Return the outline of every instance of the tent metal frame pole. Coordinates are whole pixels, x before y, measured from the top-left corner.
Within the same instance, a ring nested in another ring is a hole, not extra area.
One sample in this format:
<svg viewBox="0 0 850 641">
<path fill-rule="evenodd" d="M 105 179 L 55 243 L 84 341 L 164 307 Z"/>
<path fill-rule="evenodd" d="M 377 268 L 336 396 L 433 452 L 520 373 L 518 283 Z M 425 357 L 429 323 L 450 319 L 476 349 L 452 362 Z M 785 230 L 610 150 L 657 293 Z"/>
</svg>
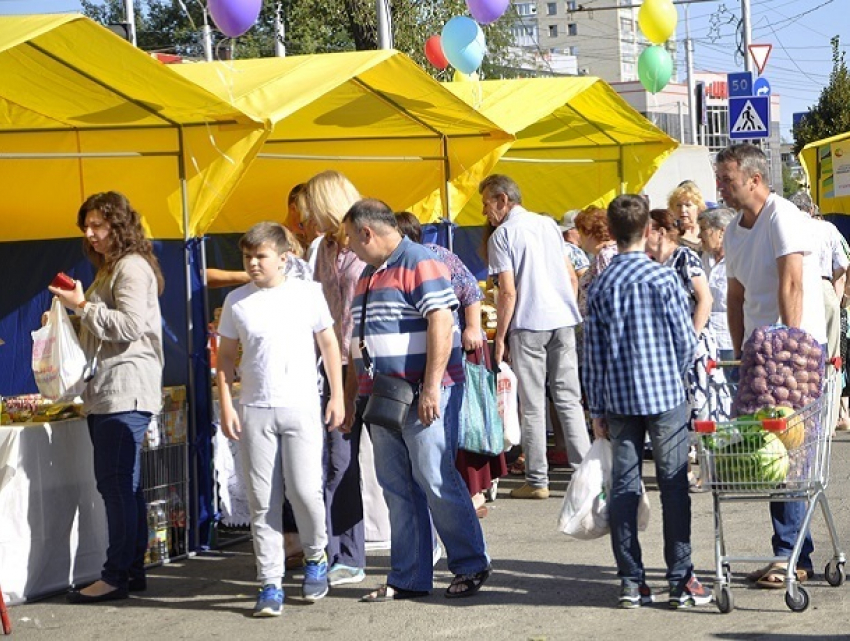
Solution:
<svg viewBox="0 0 850 641">
<path fill-rule="evenodd" d="M 444 136 L 443 132 L 439 131 L 416 116 L 412 114 L 406 109 L 396 102 L 387 97 L 386 95 L 377 91 L 357 77 L 353 77 L 352 81 L 365 90 L 392 107 L 402 115 L 406 117 L 420 126 L 438 136 Z"/>
<path fill-rule="evenodd" d="M 189 230 L 189 199 L 184 152 L 184 133 L 182 127 L 178 126 L 179 154 L 178 167 L 181 195 L 183 231 L 184 272 L 186 292 L 186 325 L 187 381 L 188 416 L 189 426 L 188 433 L 193 439 L 197 432 L 197 415 L 193 355 L 194 350 L 193 331 L 194 327 L 193 318 L 193 305 L 191 263 L 191 252 L 189 246 L 190 235 Z M 197 550 L 200 545 L 198 525 L 197 495 L 190 504 L 193 526 L 192 549 Z M 199 479 L 197 468 L 197 461 L 192 456 L 188 472 L 192 473 L 193 486 L 197 490 Z"/>
<path fill-rule="evenodd" d="M 448 153 L 448 139 L 444 134 L 442 137 L 443 159 L 443 180 L 441 186 L 443 211 L 445 219 L 449 222 L 448 245 L 449 251 L 453 251 L 453 246 L 451 230 L 451 208 L 449 184 L 450 178 L 450 163 Z"/>
<path fill-rule="evenodd" d="M 72 128 L 76 131 L 94 132 L 117 131 L 168 130 L 173 130 L 176 125 L 168 124 L 150 124 L 148 125 L 136 126 L 132 127 L 121 125 L 105 125 L 81 127 Z M 37 133 L 68 133 L 69 127 L 46 127 L 44 128 L 30 128 L 7 130 L 0 130 L 0 136 L 5 135 L 15 135 Z M 196 123 L 183 123 L 179 125 L 186 129 L 197 127 L 209 127 L 211 122 L 198 122 Z M 218 125 L 237 125 L 241 124 L 239 121 L 230 119 L 228 120 L 215 120 L 213 124 Z"/>
<path fill-rule="evenodd" d="M 384 136 L 365 136 L 354 138 L 286 138 L 268 140 L 264 142 L 264 146 L 268 145 L 283 144 L 298 144 L 319 143 L 338 142 L 342 143 L 363 142 L 388 141 L 396 142 L 399 140 L 423 140 L 428 141 L 433 140 L 434 136 L 430 135 L 421 134 L 417 135 L 404 136 L 403 138 L 395 138 Z M 491 132 L 483 132 L 481 133 L 472 133 L 451 135 L 451 139 L 473 139 L 492 138 Z M 436 130 L 432 130 L 436 134 L 441 136 L 445 134 Z"/>
<path fill-rule="evenodd" d="M 499 159 L 499 162 L 504 162 L 552 164 L 589 164 L 612 163 L 619 163 L 619 159 L 604 159 L 600 160 L 586 159 L 545 158 L 508 157 L 506 154 Z"/>
<path fill-rule="evenodd" d="M 444 176 L 443 185 L 441 192 L 445 216 L 450 220 L 450 202 L 448 190 L 448 183 L 450 176 L 450 166 L 448 154 L 448 136 L 443 132 L 439 131 L 405 109 L 398 103 L 390 99 L 384 94 L 378 92 L 358 78 L 353 79 L 356 84 L 382 101 L 391 106 L 404 116 L 425 129 L 440 137 L 441 146 L 443 154 L 443 168 Z M 482 136 L 469 135 L 470 138 Z"/>
<path fill-rule="evenodd" d="M 30 41 L 25 44 L 38 51 L 52 60 L 76 73 L 109 92 L 120 97 L 130 103 L 135 105 L 155 117 L 177 128 L 181 127 L 178 123 L 159 113 L 143 102 L 115 89 L 86 72 L 62 59 Z M 182 138 L 181 140 L 181 155 L 182 153 Z"/>
<path fill-rule="evenodd" d="M 625 193 L 626 184 L 624 180 L 624 168 L 623 145 L 595 123 L 576 110 L 575 108 L 568 104 L 566 106 L 577 116 L 586 122 L 618 147 L 618 171 L 620 186 L 620 194 Z"/>
<path fill-rule="evenodd" d="M 820 186 L 822 178 L 822 166 L 820 148 L 816 146 L 815 150 L 815 166 L 814 185 L 810 185 L 810 189 L 815 195 L 814 202 L 820 209 Z"/>
<path fill-rule="evenodd" d="M 333 161 L 370 162 L 422 162 L 426 161 L 437 162 L 445 162 L 446 159 L 442 156 L 352 156 L 330 155 L 288 154 L 277 154 L 259 153 L 256 157 L 260 159 L 279 160 Z"/>
<path fill-rule="evenodd" d="M 43 152 L 21 153 L 6 153 L 0 152 L 0 160 L 53 160 L 76 159 L 119 158 L 154 157 L 178 157 L 181 152 L 131 152 Z"/>
</svg>

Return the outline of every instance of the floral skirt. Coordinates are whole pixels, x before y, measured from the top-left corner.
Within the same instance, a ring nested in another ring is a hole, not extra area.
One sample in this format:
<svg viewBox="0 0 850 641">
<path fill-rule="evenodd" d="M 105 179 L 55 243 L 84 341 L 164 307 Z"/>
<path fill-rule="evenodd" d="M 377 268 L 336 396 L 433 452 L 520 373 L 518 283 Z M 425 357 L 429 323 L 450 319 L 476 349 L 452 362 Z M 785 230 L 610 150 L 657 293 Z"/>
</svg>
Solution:
<svg viewBox="0 0 850 641">
<path fill-rule="evenodd" d="M 690 411 L 688 425 L 689 429 L 693 430 L 693 421 L 701 420 L 728 421 L 731 415 L 731 392 L 722 368 L 715 368 L 709 373 L 708 369 L 709 361 L 716 361 L 718 357 L 718 350 L 716 340 L 712 331 L 705 329 L 699 336 L 693 365 L 685 376 L 686 395 Z"/>
</svg>

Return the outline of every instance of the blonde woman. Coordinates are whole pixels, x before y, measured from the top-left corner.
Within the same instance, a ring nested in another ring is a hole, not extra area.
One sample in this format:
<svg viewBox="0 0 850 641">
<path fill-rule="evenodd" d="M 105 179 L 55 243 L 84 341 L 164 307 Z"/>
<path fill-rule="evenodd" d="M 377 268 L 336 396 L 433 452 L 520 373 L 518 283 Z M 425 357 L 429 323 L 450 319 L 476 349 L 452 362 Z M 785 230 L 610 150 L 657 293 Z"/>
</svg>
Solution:
<svg viewBox="0 0 850 641">
<path fill-rule="evenodd" d="M 698 217 L 706 208 L 705 202 L 697 185 L 691 181 L 684 181 L 668 196 L 668 209 L 676 218 L 676 229 L 679 235 L 678 240 L 679 245 L 686 247 L 700 254 L 702 249 L 699 232 Z"/>
<path fill-rule="evenodd" d="M 304 228 L 315 229 L 319 235 L 309 260 L 314 263 L 314 277 L 321 285 L 330 310 L 341 351 L 344 377 L 353 375 L 348 369 L 353 320 L 351 309 L 356 284 L 365 265 L 350 249 L 342 220 L 349 208 L 361 198 L 359 192 L 344 175 L 336 171 L 325 171 L 311 178 L 297 197 L 297 205 Z M 331 586 L 360 582 L 365 579 L 365 534 L 360 477 L 359 455 L 362 424 L 355 418 L 350 431 L 336 430 L 327 432 L 325 444 L 325 502 L 329 527 L 328 540 L 329 581 Z M 346 408 L 350 416 L 354 408 Z"/>
</svg>

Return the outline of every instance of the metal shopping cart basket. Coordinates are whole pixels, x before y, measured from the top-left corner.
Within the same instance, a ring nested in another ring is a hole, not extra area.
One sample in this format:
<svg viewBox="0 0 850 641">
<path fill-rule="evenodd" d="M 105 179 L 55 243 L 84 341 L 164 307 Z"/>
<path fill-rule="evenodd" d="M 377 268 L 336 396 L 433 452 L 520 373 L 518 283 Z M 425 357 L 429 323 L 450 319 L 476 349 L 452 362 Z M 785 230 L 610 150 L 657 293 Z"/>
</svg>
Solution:
<svg viewBox="0 0 850 641">
<path fill-rule="evenodd" d="M 795 570 L 805 536 L 817 506 L 821 506 L 833 547 L 833 555 L 824 572 L 827 583 L 839 587 L 845 580 L 845 555 L 839 548 L 838 536 L 825 492 L 829 479 L 831 441 L 837 416 L 837 393 L 840 389 L 840 359 L 834 359 L 828 369 L 823 392 L 817 400 L 784 417 L 759 420 L 738 420 L 725 422 L 695 421 L 695 434 L 703 486 L 712 491 L 715 528 L 715 548 L 716 570 L 714 589 L 715 604 L 722 613 L 730 613 L 734 607 L 731 585 L 731 564 L 739 562 L 787 562 L 785 603 L 793 612 L 803 612 L 809 605 L 809 594 L 798 582 Z M 748 501 L 806 502 L 807 509 L 790 555 L 764 557 L 736 556 L 728 554 L 723 526 L 722 509 L 723 503 Z M 738 364 L 733 362 L 719 362 L 720 366 Z"/>
</svg>

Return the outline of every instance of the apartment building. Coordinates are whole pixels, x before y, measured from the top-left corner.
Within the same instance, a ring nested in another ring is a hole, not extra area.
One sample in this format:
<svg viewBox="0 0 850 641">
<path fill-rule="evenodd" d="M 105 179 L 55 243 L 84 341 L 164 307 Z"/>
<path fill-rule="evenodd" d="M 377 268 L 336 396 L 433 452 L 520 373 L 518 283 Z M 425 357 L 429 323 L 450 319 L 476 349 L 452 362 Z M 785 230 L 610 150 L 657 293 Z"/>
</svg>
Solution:
<svg viewBox="0 0 850 641">
<path fill-rule="evenodd" d="M 516 46 L 541 56 L 549 54 L 574 57 L 577 75 L 597 76 L 611 83 L 638 80 L 637 60 L 645 40 L 640 32 L 637 20 L 638 9 L 631 6 L 640 3 L 633 0 L 519 0 L 513 4 L 516 10 L 512 31 Z M 676 42 L 673 38 L 666 46 L 676 61 Z"/>
</svg>

